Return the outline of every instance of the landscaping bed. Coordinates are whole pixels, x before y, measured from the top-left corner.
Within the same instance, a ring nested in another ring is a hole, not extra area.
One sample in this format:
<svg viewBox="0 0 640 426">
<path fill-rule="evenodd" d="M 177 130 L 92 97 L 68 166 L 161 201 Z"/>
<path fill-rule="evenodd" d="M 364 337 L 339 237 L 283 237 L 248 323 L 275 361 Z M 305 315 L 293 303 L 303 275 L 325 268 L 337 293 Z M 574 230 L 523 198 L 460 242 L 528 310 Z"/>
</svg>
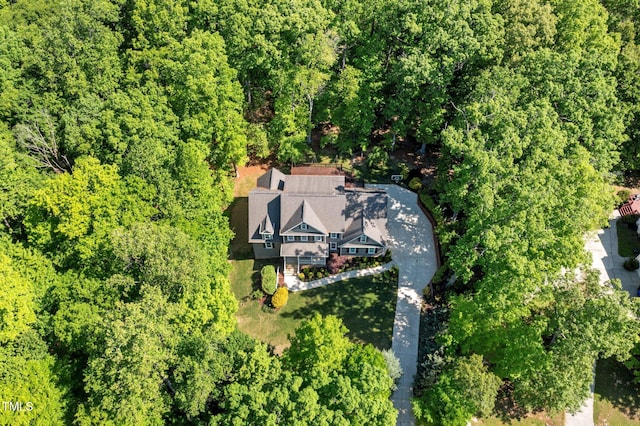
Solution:
<svg viewBox="0 0 640 426">
<path fill-rule="evenodd" d="M 298 274 L 298 279 L 304 282 L 320 279 L 332 275 L 353 270 L 367 269 L 383 265 L 391 261 L 392 259 L 391 251 L 388 249 L 384 255 L 376 257 L 357 257 L 339 256 L 335 253 L 332 254 L 327 263 L 327 267 L 307 267 L 301 270 Z"/>
</svg>

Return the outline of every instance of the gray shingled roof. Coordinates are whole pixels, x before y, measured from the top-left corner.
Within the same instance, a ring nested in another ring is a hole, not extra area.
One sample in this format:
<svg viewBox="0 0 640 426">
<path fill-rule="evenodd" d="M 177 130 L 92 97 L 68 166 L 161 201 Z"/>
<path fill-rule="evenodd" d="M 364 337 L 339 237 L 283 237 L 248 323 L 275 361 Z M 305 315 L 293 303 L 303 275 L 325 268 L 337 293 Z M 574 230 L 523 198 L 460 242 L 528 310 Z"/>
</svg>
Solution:
<svg viewBox="0 0 640 426">
<path fill-rule="evenodd" d="M 386 215 L 387 211 L 387 197 L 386 193 L 379 191 L 360 191 L 356 190 L 347 192 L 347 204 L 345 218 L 347 228 L 343 237 L 343 241 L 348 241 L 363 234 L 380 243 L 386 246 L 387 234 L 386 225 L 387 219 Z"/>
<path fill-rule="evenodd" d="M 287 193 L 291 194 L 320 195 L 318 194 L 331 195 L 344 192 L 345 176 L 317 176 L 295 175 L 286 175 L 284 190 Z"/>
<path fill-rule="evenodd" d="M 344 220 L 343 213 L 345 209 L 345 197 L 343 194 L 314 196 L 304 195 L 291 195 L 284 193 L 281 197 L 281 218 L 283 222 L 281 233 L 285 233 L 302 222 L 306 223 L 311 227 L 316 229 L 323 234 L 327 234 L 331 232 L 344 232 Z"/>
<path fill-rule="evenodd" d="M 328 243 L 322 242 L 292 242 L 290 243 L 284 243 L 281 245 L 280 254 L 282 256 L 288 256 L 292 257 L 299 256 L 324 257 L 328 257 L 329 253 Z"/>
<path fill-rule="evenodd" d="M 280 192 L 270 191 L 258 188 L 251 191 L 248 200 L 248 220 L 249 242 L 263 242 L 260 233 L 268 216 L 274 231 L 280 229 Z"/>
<path fill-rule="evenodd" d="M 387 196 L 383 191 L 369 190 L 345 190 L 344 186 L 345 180 L 344 176 L 296 176 L 286 175 L 276 169 L 271 169 L 258 179 L 258 187 L 249 193 L 249 243 L 262 243 L 261 231 L 273 231 L 275 241 L 280 241 L 280 235 L 303 222 L 311 228 L 307 234 L 314 234 L 313 228 L 324 235 L 334 232 L 343 234 L 343 241 L 348 241 L 363 234 L 386 246 L 387 234 L 386 226 Z M 328 256 L 328 243 L 307 242 L 284 243 L 286 256 Z M 290 253 L 301 250 L 303 254 Z"/>
<path fill-rule="evenodd" d="M 272 190 L 283 190 L 284 186 L 286 175 L 274 168 L 272 168 L 263 175 L 257 179 L 257 187 Z"/>
<path fill-rule="evenodd" d="M 267 212 L 267 214 L 262 224 L 260 232 L 270 234 L 274 234 L 274 226 L 269 214 Z"/>
</svg>

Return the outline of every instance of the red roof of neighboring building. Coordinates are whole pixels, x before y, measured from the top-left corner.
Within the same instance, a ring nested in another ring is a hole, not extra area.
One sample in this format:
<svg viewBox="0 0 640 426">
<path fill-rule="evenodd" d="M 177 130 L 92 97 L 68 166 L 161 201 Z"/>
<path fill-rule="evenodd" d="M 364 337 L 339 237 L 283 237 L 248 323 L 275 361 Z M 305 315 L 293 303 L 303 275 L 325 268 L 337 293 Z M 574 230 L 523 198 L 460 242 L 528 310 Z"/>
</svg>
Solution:
<svg viewBox="0 0 640 426">
<path fill-rule="evenodd" d="M 325 175 L 335 175 L 342 176 L 346 174 L 343 171 L 336 167 L 327 165 L 327 166 L 318 165 L 316 166 L 297 166 L 291 168 L 291 175 L 308 175 L 312 176 Z"/>
<path fill-rule="evenodd" d="M 629 197 L 628 201 L 619 208 L 619 212 L 621 216 L 629 215 L 634 214 L 640 214 L 640 194 L 634 194 Z"/>
</svg>

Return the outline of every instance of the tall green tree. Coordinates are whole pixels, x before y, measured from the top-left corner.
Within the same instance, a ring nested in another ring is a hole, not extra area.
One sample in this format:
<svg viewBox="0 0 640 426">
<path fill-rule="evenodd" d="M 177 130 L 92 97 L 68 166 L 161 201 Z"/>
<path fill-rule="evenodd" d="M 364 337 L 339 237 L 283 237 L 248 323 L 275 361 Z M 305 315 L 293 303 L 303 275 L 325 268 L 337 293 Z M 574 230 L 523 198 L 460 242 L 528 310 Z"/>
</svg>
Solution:
<svg viewBox="0 0 640 426">
<path fill-rule="evenodd" d="M 133 423 L 142 425 L 163 423 L 163 418 L 169 411 L 169 394 L 166 390 L 169 364 L 172 360 L 176 337 L 170 325 L 175 315 L 175 305 L 167 302 L 159 289 L 150 288 L 144 292 L 145 296 L 138 302 L 117 305 L 105 319 L 103 349 L 90 358 L 85 378 L 85 386 L 89 403 L 80 407 L 75 420 L 82 424 L 92 424 L 96 422 L 107 424 Z"/>
<path fill-rule="evenodd" d="M 121 179 L 115 166 L 101 165 L 95 158 L 79 158 L 74 165 L 73 173 L 59 174 L 47 180 L 44 186 L 35 193 L 29 204 L 24 224 L 27 232 L 30 244 L 40 249 L 50 256 L 59 267 L 81 270 L 90 266 L 93 274 L 101 274 L 109 269 L 109 249 L 108 238 L 112 230 L 119 226 L 125 226 L 151 217 L 154 213 L 154 209 L 147 201 L 150 188 L 137 178 Z"/>
<path fill-rule="evenodd" d="M 42 291 L 22 270 L 29 270 L 27 263 L 22 265 L 11 258 L 23 254 L 6 241 L 0 241 L 0 285 L 4 293 L 0 307 L 0 394 L 6 403 L 0 415 L 0 425 L 26 425 L 41 422 L 54 425 L 64 424 L 65 406 L 64 388 L 59 385 L 54 364 L 55 359 L 49 353 L 40 333 L 36 315 L 39 311 L 38 301 Z M 18 411 L 13 411 L 7 403 L 20 404 Z"/>
<path fill-rule="evenodd" d="M 304 384 L 318 393 L 320 403 L 335 413 L 336 421 L 348 423 L 390 424 L 396 421 L 397 413 L 389 399 L 394 381 L 389 377 L 387 365 L 381 353 L 369 345 L 364 347 L 350 342 L 345 336 L 347 330 L 336 317 L 330 316 L 324 318 L 317 314 L 313 318 L 305 321 L 296 329 L 295 336 L 291 337 L 291 347 L 284 353 L 284 366 L 290 368 L 304 379 Z"/>
<path fill-rule="evenodd" d="M 413 403 L 414 411 L 418 419 L 422 419 L 431 424 L 466 425 L 473 415 L 488 416 L 492 413 L 497 393 L 502 382 L 497 376 L 489 372 L 480 355 L 472 355 L 455 359 L 439 377 L 437 384 L 426 392 Z"/>
</svg>

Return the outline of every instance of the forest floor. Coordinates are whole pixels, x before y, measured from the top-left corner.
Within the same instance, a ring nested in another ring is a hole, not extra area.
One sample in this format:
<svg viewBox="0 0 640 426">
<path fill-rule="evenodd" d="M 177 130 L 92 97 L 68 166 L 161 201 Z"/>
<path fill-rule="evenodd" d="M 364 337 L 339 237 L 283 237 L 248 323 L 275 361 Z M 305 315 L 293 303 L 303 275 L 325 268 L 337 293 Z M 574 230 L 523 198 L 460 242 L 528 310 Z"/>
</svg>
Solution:
<svg viewBox="0 0 640 426">
<path fill-rule="evenodd" d="M 635 174 L 623 177 L 619 185 L 614 185 L 616 190 L 624 189 L 628 189 L 633 193 L 640 193 L 640 175 L 636 172 Z"/>
<path fill-rule="evenodd" d="M 543 412 L 542 413 L 532 414 L 528 414 L 521 418 L 510 418 L 503 420 L 497 417 L 493 417 L 489 418 L 472 420 L 470 425 L 477 426 L 503 426 L 507 425 L 512 426 L 560 426 L 564 425 L 564 413 L 560 413 L 555 416 L 550 416 Z"/>
</svg>

